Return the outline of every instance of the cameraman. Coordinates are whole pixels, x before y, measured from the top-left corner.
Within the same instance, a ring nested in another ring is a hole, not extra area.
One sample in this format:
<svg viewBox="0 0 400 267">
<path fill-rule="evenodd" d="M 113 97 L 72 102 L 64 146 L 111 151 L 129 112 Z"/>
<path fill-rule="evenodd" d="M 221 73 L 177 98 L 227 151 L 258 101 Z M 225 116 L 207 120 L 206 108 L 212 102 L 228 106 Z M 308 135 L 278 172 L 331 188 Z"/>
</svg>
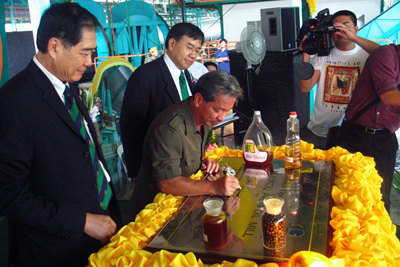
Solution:
<svg viewBox="0 0 400 267">
<path fill-rule="evenodd" d="M 381 45 L 363 38 L 357 35 L 358 29 L 356 15 L 352 11 L 343 10 L 335 13 L 332 17 L 332 23 L 337 31 L 331 34 L 336 45 L 331 50 L 328 56 L 315 56 L 310 60 L 310 55 L 303 51 L 303 45 L 304 41 L 307 37 L 305 35 L 298 49 L 302 52 L 302 62 L 308 62 L 312 64 L 314 68 L 314 74 L 310 79 L 306 80 L 299 79 L 300 89 L 303 92 L 308 92 L 318 83 L 313 113 L 309 122 L 306 126 L 301 129 L 301 136 L 303 140 L 313 144 L 315 148 L 321 149 L 325 149 L 326 145 L 326 138 L 329 128 L 340 125 L 344 116 L 347 105 L 349 102 L 357 80 L 361 72 L 367 57 Z"/>
</svg>

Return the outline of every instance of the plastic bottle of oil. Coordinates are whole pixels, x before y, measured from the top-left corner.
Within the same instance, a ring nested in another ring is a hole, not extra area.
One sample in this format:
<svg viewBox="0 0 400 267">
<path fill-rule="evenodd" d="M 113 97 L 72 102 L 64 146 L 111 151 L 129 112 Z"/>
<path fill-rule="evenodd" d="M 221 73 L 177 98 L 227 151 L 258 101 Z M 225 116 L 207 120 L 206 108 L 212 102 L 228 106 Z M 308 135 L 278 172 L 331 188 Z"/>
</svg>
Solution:
<svg viewBox="0 0 400 267">
<path fill-rule="evenodd" d="M 285 158 L 284 162 L 286 170 L 297 169 L 302 168 L 302 159 L 300 145 L 300 124 L 297 118 L 297 113 L 294 111 L 292 111 L 288 120 L 287 121 L 287 133 L 285 145 Z"/>
<path fill-rule="evenodd" d="M 243 141 L 243 154 L 244 160 L 246 164 L 255 165 L 271 165 L 273 157 L 272 149 L 273 143 L 272 136 L 269 130 L 262 120 L 260 111 L 255 111 L 252 124 L 250 126 L 247 131 Z"/>
</svg>

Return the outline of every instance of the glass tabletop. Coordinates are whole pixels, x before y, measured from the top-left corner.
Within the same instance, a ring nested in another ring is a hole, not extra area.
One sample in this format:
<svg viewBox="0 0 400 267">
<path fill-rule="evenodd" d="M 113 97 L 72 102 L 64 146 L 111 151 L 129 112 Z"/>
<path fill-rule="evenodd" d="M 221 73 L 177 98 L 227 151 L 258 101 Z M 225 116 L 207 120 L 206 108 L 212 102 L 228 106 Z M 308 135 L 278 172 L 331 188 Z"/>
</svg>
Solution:
<svg viewBox="0 0 400 267">
<path fill-rule="evenodd" d="M 256 262 L 260 264 L 268 262 L 286 262 L 291 255 L 298 251 L 307 250 L 318 252 L 328 256 L 332 255 L 329 246 L 332 231 L 329 225 L 329 216 L 332 205 L 331 196 L 330 197 L 334 173 L 334 164 L 330 161 L 303 161 L 303 169 L 290 173 L 285 173 L 283 160 L 273 160 L 273 165 L 268 168 L 261 168 L 245 165 L 242 158 L 222 158 L 219 162 L 221 166 L 229 166 L 235 170 L 242 189 L 234 194 L 239 196 L 240 202 L 231 197 L 219 197 L 225 201 L 224 210 L 227 215 L 228 237 L 228 245 L 224 249 L 216 251 L 206 249 L 204 245 L 202 222 L 202 217 L 205 213 L 203 202 L 208 196 L 188 197 L 178 211 L 151 242 L 146 249 L 152 251 L 157 251 L 163 249 L 174 252 L 194 252 L 196 256 L 206 262 L 219 262 L 223 260 L 234 261 L 238 258 L 245 258 Z M 285 239 L 285 246 L 281 249 L 266 249 L 263 245 L 262 216 L 265 212 L 263 201 L 268 196 L 276 196 L 284 199 L 283 211 L 286 216 Z"/>
</svg>

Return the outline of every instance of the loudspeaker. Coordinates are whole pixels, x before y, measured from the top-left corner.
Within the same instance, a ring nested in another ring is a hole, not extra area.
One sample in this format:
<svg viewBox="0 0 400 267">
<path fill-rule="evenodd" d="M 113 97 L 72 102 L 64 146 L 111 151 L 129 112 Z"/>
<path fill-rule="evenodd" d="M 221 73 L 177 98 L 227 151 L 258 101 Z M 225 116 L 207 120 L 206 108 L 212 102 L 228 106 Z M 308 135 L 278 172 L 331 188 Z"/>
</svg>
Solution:
<svg viewBox="0 0 400 267">
<path fill-rule="evenodd" d="M 299 7 L 281 7 L 275 8 L 261 9 L 261 24 L 262 32 L 265 38 L 266 42 L 267 51 L 277 51 L 281 52 L 293 50 L 297 48 L 296 38 L 300 28 L 299 23 Z"/>
<path fill-rule="evenodd" d="M 290 111 L 296 111 L 299 119 L 301 128 L 307 125 L 310 118 L 309 107 L 310 107 L 309 94 L 301 92 L 299 88 L 299 80 L 296 73 L 297 67 L 301 62 L 301 57 L 294 55 L 292 51 L 280 52 L 273 52 L 267 51 L 258 74 L 253 73 L 252 83 L 252 88 L 247 88 L 247 77 L 246 72 L 247 62 L 242 53 L 238 53 L 234 50 L 230 50 L 231 74 L 235 76 L 244 92 L 244 99 L 240 100 L 234 108 L 234 112 L 241 118 L 234 123 L 235 135 L 235 145 L 241 145 L 245 134 L 252 121 L 254 110 L 260 110 L 264 122 L 271 132 L 275 146 L 285 144 L 287 121 Z M 250 104 L 249 95 L 252 94 L 254 101 Z"/>
<path fill-rule="evenodd" d="M 21 71 L 26 68 L 30 61 L 36 53 L 35 49 L 35 45 L 32 31 L 23 31 L 19 32 L 6 32 L 7 40 L 7 50 L 8 62 L 9 80 Z"/>
</svg>

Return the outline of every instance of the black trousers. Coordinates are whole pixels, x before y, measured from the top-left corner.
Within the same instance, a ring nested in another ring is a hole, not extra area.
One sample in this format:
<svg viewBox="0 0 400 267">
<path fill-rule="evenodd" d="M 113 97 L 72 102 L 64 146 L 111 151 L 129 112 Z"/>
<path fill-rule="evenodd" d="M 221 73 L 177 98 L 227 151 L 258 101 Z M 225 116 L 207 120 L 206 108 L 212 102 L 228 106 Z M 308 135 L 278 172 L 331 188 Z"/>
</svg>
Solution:
<svg viewBox="0 0 400 267">
<path fill-rule="evenodd" d="M 345 137 L 337 141 L 336 145 L 340 146 L 346 149 L 351 153 L 360 152 L 365 156 L 374 157 L 376 164 L 376 168 L 379 174 L 384 179 L 381 187 L 382 199 L 388 212 L 390 212 L 390 196 L 396 158 L 396 153 L 398 149 L 398 141 L 396 135 L 387 130 L 378 130 L 374 131 L 369 129 L 366 130 L 365 127 L 358 124 L 353 124 L 349 125 L 345 120 L 342 125 L 346 130 Z"/>
<path fill-rule="evenodd" d="M 312 144 L 314 144 L 314 149 L 318 149 L 325 150 L 326 148 L 326 144 L 327 138 L 325 137 L 321 137 L 316 135 L 310 130 L 309 129 L 307 125 L 305 125 L 300 131 L 300 136 L 302 140 Z"/>
</svg>

